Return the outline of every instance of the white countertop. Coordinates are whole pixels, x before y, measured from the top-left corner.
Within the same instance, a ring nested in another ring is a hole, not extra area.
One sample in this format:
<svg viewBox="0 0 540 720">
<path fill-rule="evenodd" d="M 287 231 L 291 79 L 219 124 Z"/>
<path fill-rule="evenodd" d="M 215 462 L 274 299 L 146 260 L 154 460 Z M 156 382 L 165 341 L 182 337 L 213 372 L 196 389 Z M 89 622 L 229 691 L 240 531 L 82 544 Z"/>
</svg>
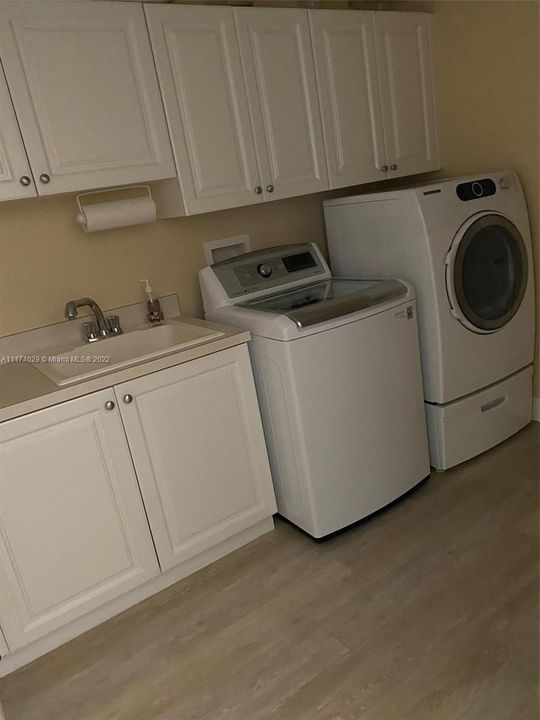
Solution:
<svg viewBox="0 0 540 720">
<path fill-rule="evenodd" d="M 44 376 L 35 366 L 28 362 L 11 362 L 0 365 L 0 422 L 12 419 L 39 410 L 154 372 L 199 358 L 249 341 L 250 336 L 249 332 L 232 327 L 183 316 L 169 318 L 220 331 L 224 334 L 218 338 L 209 340 L 172 354 L 108 373 L 61 388 Z M 31 354 L 25 347 L 15 354 Z"/>
</svg>

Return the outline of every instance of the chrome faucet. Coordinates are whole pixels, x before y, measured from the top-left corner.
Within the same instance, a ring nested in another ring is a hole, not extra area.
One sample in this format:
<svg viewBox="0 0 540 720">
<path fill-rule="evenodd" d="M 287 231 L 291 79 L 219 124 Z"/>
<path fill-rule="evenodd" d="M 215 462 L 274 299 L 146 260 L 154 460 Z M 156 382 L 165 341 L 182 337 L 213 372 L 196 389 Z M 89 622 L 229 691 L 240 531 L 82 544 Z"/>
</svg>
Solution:
<svg viewBox="0 0 540 720">
<path fill-rule="evenodd" d="M 94 321 L 83 323 L 83 330 L 84 339 L 88 342 L 94 342 L 112 335 L 118 335 L 123 333 L 119 322 L 119 318 L 116 314 L 105 318 L 101 309 L 97 303 L 91 298 L 86 297 L 67 301 L 65 308 L 65 317 L 70 320 L 78 318 L 78 308 L 85 306 L 90 307 L 94 317 Z"/>
</svg>

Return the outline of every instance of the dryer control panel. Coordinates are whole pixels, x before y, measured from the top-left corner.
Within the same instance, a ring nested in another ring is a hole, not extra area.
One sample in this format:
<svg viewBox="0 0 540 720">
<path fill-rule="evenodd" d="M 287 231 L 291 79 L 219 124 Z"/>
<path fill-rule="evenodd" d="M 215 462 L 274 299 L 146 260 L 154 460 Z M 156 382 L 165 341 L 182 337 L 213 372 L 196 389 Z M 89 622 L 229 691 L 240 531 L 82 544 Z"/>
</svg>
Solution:
<svg viewBox="0 0 540 720">
<path fill-rule="evenodd" d="M 496 194 L 496 186 L 494 182 L 490 177 L 458 184 L 456 187 L 456 193 L 460 200 L 467 201 L 490 196 Z"/>
</svg>

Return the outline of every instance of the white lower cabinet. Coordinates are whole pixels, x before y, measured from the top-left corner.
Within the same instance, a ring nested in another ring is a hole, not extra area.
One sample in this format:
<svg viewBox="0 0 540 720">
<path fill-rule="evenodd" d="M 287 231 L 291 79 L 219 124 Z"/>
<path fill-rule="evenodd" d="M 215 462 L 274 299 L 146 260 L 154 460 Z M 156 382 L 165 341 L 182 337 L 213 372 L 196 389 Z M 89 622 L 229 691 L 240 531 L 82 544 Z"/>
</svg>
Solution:
<svg viewBox="0 0 540 720">
<path fill-rule="evenodd" d="M 247 347 L 243 345 L 128 382 L 115 388 L 161 567 L 166 570 L 272 515 L 276 507 Z"/>
<path fill-rule="evenodd" d="M 113 390 L 104 390 L 4 423 L 0 427 L 0 623 L 10 650 L 16 650 L 90 611 L 158 574 L 159 570 L 118 409 L 107 410 L 105 405 L 114 399 Z"/>
<path fill-rule="evenodd" d="M 258 535 L 270 529 L 276 507 L 248 351 L 245 344 L 194 360 L 0 424 L 0 656 L 37 642 L 49 642 L 48 636 L 99 608 L 148 582 L 147 590 L 138 589 L 136 602 L 235 547 Z M 176 568 L 166 580 L 159 575 L 189 559 L 184 568 Z M 33 658 L 66 640 L 61 639 L 34 653 Z M 201 553 L 202 561 L 190 560 Z"/>
</svg>

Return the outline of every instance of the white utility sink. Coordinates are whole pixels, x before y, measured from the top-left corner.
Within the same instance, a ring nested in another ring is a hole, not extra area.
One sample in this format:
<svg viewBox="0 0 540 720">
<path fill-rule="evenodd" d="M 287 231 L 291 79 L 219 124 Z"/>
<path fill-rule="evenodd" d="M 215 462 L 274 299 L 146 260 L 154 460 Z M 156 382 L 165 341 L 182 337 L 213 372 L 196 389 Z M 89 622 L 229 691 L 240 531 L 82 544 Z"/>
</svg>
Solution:
<svg viewBox="0 0 540 720">
<path fill-rule="evenodd" d="M 139 328 L 92 343 L 82 343 L 76 346 L 67 347 L 42 355 L 43 362 L 35 363 L 35 367 L 58 386 L 64 386 L 167 355 L 224 335 L 222 332 L 179 321 L 168 321 L 159 325 Z"/>
</svg>

